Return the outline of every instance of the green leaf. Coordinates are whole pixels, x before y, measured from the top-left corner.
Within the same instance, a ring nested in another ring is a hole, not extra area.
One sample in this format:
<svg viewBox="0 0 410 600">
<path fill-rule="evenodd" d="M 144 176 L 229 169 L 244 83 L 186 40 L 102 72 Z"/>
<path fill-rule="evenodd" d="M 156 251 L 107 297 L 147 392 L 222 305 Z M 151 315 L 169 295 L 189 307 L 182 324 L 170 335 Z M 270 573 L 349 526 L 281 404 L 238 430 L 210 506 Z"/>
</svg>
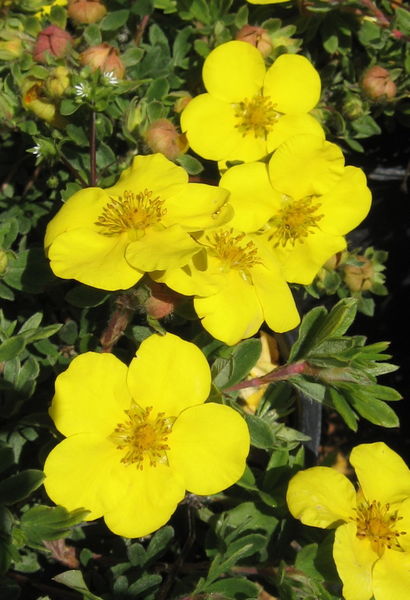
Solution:
<svg viewBox="0 0 410 600">
<path fill-rule="evenodd" d="M 161 100 L 168 94 L 169 88 L 169 84 L 166 78 L 158 78 L 152 82 L 149 86 L 145 97 L 147 101 Z"/>
<path fill-rule="evenodd" d="M 89 45 L 92 46 L 101 44 L 102 40 L 101 32 L 99 26 L 96 24 L 91 24 L 89 25 L 88 25 L 83 34 L 84 38 Z"/>
<path fill-rule="evenodd" d="M 88 286 L 82 285 L 78 285 L 73 288 L 65 295 L 65 299 L 68 303 L 81 308 L 85 308 L 98 306 L 105 302 L 110 295 L 110 293 Z"/>
<path fill-rule="evenodd" d="M 323 384 L 312 381 L 305 376 L 301 375 L 293 376 L 288 380 L 294 387 L 304 394 L 308 396 L 317 402 L 322 403 L 324 399 L 325 395 L 326 388 Z"/>
<path fill-rule="evenodd" d="M 127 555 L 131 565 L 136 566 L 143 566 L 146 561 L 146 553 L 144 547 L 140 543 L 136 542 L 127 548 Z"/>
<path fill-rule="evenodd" d="M 129 10 L 125 9 L 121 9 L 123 10 L 112 11 L 107 14 L 102 20 L 99 25 L 102 31 L 113 31 L 118 29 L 124 25 L 127 21 L 129 14 Z"/>
<path fill-rule="evenodd" d="M 0 503 L 7 504 L 13 504 L 22 500 L 28 496 L 41 485 L 45 477 L 43 471 L 32 469 L 28 469 L 11 476 L 0 482 Z"/>
<path fill-rule="evenodd" d="M 65 29 L 67 22 L 67 11 L 61 6 L 52 6 L 50 13 L 50 22 L 55 25 L 61 28 L 61 29 Z"/>
<path fill-rule="evenodd" d="M 78 509 L 71 512 L 60 506 L 54 507 L 50 507 L 42 505 L 38 505 L 31 508 L 22 515 L 21 522 L 21 529 L 30 543 L 40 543 L 44 540 L 54 540 L 67 536 L 71 528 L 82 521 L 89 511 L 82 509 Z"/>
<path fill-rule="evenodd" d="M 376 385 L 370 384 L 366 386 L 366 391 L 369 395 L 373 395 L 377 398 L 384 401 L 398 401 L 402 399 L 402 395 L 394 389 L 390 387 L 376 384 Z"/>
<path fill-rule="evenodd" d="M 325 395 L 326 404 L 336 410 L 344 420 L 349 428 L 354 431 L 357 431 L 358 426 L 357 425 L 358 418 L 355 412 L 351 408 L 349 404 L 341 393 L 336 389 L 332 387 L 328 387 L 326 390 L 326 397 Z"/>
<path fill-rule="evenodd" d="M 224 578 L 211 584 L 206 587 L 207 592 L 211 594 L 219 594 L 223 595 L 223 598 L 230 598 L 234 599 L 243 598 L 247 600 L 258 600 L 260 588 L 257 585 L 244 578 L 234 577 L 236 578 Z"/>
<path fill-rule="evenodd" d="M 0 362 L 4 362 L 13 359 L 21 353 L 24 349 L 26 345 L 26 341 L 23 335 L 18 335 L 12 337 L 0 344 Z"/>
<path fill-rule="evenodd" d="M 187 154 L 184 154 L 176 158 L 176 162 L 182 166 L 190 175 L 194 175 L 198 174 L 204 170 L 202 163 L 197 159 Z"/>
<path fill-rule="evenodd" d="M 380 127 L 374 119 L 369 115 L 365 115 L 358 118 L 351 122 L 352 127 L 356 132 L 356 137 L 361 138 L 365 138 L 370 137 L 374 135 L 378 135 L 382 132 Z"/>
<path fill-rule="evenodd" d="M 67 99 L 63 99 L 60 105 L 60 111 L 61 115 L 65 116 L 69 116 L 73 114 L 80 108 L 81 104 L 70 99 L 65 98 Z"/>
<path fill-rule="evenodd" d="M 318 306 L 307 313 L 303 318 L 299 328 L 298 338 L 293 345 L 290 353 L 288 362 L 293 362 L 300 359 L 308 354 L 314 344 L 316 331 L 318 331 L 325 320 L 327 313 L 326 309 L 324 307 Z"/>
<path fill-rule="evenodd" d="M 352 395 L 349 395 L 349 400 L 357 412 L 363 417 L 374 424 L 389 428 L 398 427 L 400 423 L 398 417 L 392 408 L 384 402 L 375 398 L 369 397 L 360 397 Z"/>
<path fill-rule="evenodd" d="M 166 551 L 168 545 L 174 536 L 174 529 L 170 526 L 165 526 L 155 533 L 152 538 L 150 542 L 146 551 L 146 562 L 155 559 L 161 555 Z"/>
<path fill-rule="evenodd" d="M 261 418 L 254 415 L 246 414 L 244 416 L 249 428 L 251 439 L 251 444 L 257 448 L 266 449 L 271 448 L 275 445 L 276 439 L 273 431 L 270 425 L 265 421 Z"/>
<path fill-rule="evenodd" d="M 54 581 L 64 585 L 82 594 L 84 599 L 89 600 L 102 600 L 101 596 L 97 596 L 90 592 L 87 587 L 82 574 L 80 570 L 70 570 L 53 577 Z"/>
<path fill-rule="evenodd" d="M 155 574 L 149 574 L 141 577 L 136 581 L 129 586 L 127 593 L 133 597 L 137 597 L 144 592 L 148 590 L 152 591 L 152 589 L 157 587 L 161 584 L 162 580 L 162 576 Z"/>
<path fill-rule="evenodd" d="M 10 466 L 14 465 L 14 461 L 15 462 L 13 449 L 11 447 L 0 441 L 0 473 L 6 471 Z"/>
</svg>

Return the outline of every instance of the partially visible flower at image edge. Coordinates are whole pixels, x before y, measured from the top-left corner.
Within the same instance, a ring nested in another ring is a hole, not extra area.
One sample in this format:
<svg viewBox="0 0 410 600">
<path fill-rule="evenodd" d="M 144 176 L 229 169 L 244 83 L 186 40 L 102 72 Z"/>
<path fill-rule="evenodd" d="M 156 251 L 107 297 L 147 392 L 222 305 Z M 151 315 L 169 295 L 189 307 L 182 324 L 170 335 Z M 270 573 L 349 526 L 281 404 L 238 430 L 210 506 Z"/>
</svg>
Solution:
<svg viewBox="0 0 410 600">
<path fill-rule="evenodd" d="M 383 442 L 357 445 L 351 452 L 350 461 L 355 469 L 359 485 L 358 492 L 348 478 L 330 467 L 314 467 L 300 472 L 291 479 L 287 493 L 287 502 L 292 515 L 306 525 L 324 528 L 336 528 L 333 555 L 339 575 L 343 583 L 343 595 L 346 600 L 369 600 L 374 596 L 375 600 L 408 600 L 410 587 L 410 471 L 402 459 Z"/>
<path fill-rule="evenodd" d="M 291 136 L 298 134 L 313 134 L 324 137 L 324 133 L 318 121 L 308 113 L 316 106 L 320 96 L 321 85 L 319 74 L 307 58 L 294 54 L 282 54 L 267 70 L 261 52 L 247 42 L 235 40 L 217 46 L 206 58 L 203 68 L 203 80 L 207 93 L 198 95 L 189 102 L 181 115 L 181 131 L 185 133 L 193 150 L 204 158 L 217 161 L 238 160 L 247 162 L 261 159 Z"/>
<path fill-rule="evenodd" d="M 108 290 L 127 289 L 139 281 L 145 272 L 183 266 L 200 248 L 189 233 L 221 225 L 231 218 L 231 209 L 227 202 L 228 192 L 217 187 L 199 183 L 189 183 L 186 171 L 159 154 L 135 157 L 131 166 L 123 172 L 115 185 L 105 189 L 94 187 L 82 189 L 70 197 L 46 227 L 45 247 L 53 273 L 62 278 L 73 278 L 87 285 Z"/>
<path fill-rule="evenodd" d="M 185 490 L 201 495 L 215 494 L 234 484 L 243 474 L 250 441 L 247 425 L 239 413 L 228 406 L 205 402 L 210 391 L 211 379 L 209 366 L 202 352 L 193 344 L 167 332 L 164 336 L 155 334 L 143 341 L 129 367 L 111 354 L 85 353 L 74 358 L 68 369 L 57 377 L 55 394 L 50 413 L 57 428 L 66 438 L 50 452 L 44 466 L 46 491 L 52 500 L 70 510 L 82 507 L 90 512 L 85 519 L 90 520 L 103 516 L 107 525 L 114 533 L 127 537 L 140 537 L 151 533 L 166 523 L 185 494 Z"/>
</svg>

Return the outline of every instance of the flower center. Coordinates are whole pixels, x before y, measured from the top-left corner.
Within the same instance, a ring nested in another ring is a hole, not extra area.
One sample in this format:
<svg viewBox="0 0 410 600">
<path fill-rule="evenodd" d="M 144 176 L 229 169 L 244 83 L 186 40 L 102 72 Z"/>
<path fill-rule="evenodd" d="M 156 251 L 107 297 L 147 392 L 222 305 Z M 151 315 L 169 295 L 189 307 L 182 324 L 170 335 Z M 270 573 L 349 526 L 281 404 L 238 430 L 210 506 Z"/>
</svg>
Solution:
<svg viewBox="0 0 410 600">
<path fill-rule="evenodd" d="M 239 270 L 245 279 L 249 279 L 249 271 L 254 265 L 262 263 L 258 257 L 258 251 L 253 241 L 244 242 L 245 232 L 235 235 L 232 229 L 214 233 L 206 237 L 207 245 L 212 255 L 221 261 L 221 270 L 226 271 L 233 269 Z"/>
<path fill-rule="evenodd" d="M 175 418 L 173 417 L 165 417 L 163 412 L 158 413 L 156 417 L 151 416 L 152 407 L 148 407 L 144 409 L 133 403 L 130 409 L 125 411 L 127 419 L 124 423 L 120 423 L 115 429 L 110 437 L 118 449 L 125 451 L 123 456 L 121 462 L 127 465 L 135 464 L 138 469 L 142 470 L 144 466 L 144 459 L 149 460 L 149 465 L 154 467 L 158 464 L 167 464 L 168 461 L 166 451 L 170 449 L 167 444 L 168 436 L 171 431 Z"/>
<path fill-rule="evenodd" d="M 293 247 L 297 241 L 301 241 L 314 231 L 323 215 L 317 214 L 317 210 L 321 207 L 319 203 L 314 203 L 314 197 L 311 196 L 295 201 L 285 196 L 287 203 L 278 212 L 276 216 L 271 219 L 269 223 L 272 227 L 271 234 L 269 239 L 275 239 L 275 247 L 280 246 L 285 247 L 289 242 Z"/>
<path fill-rule="evenodd" d="M 370 502 L 365 501 L 357 506 L 355 519 L 357 526 L 357 531 L 356 535 L 360 539 L 366 538 L 370 541 L 372 549 L 380 556 L 383 554 L 385 547 L 396 550 L 402 551 L 398 538 L 407 532 L 397 530 L 398 522 L 403 518 L 398 515 L 398 510 L 390 511 L 390 505 L 374 501 Z"/>
<path fill-rule="evenodd" d="M 118 235 L 126 231 L 135 230 L 145 231 L 148 227 L 159 223 L 167 210 L 163 207 L 164 201 L 157 197 L 153 198 L 153 192 L 146 189 L 144 191 L 136 194 L 130 191 L 126 190 L 123 195 L 116 198 L 111 197 L 111 201 L 104 208 L 102 213 L 94 224 L 102 228 L 101 235 L 111 236 Z"/>
<path fill-rule="evenodd" d="M 235 117 L 239 120 L 235 126 L 244 136 L 252 132 L 255 137 L 265 137 L 272 130 L 273 126 L 281 115 L 275 110 L 275 106 L 268 97 L 260 96 L 255 96 L 250 100 L 246 99 L 242 102 L 235 105 Z"/>
</svg>

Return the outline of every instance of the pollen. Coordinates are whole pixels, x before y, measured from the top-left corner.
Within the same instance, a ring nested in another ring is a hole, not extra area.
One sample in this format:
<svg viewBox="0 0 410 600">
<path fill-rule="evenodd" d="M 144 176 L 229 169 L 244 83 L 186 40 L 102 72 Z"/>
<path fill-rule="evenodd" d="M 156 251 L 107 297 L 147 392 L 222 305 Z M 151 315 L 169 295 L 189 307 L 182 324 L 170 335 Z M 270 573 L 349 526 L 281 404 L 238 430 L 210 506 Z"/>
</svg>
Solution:
<svg viewBox="0 0 410 600">
<path fill-rule="evenodd" d="M 239 120 L 235 126 L 244 136 L 252 133 L 256 138 L 265 138 L 267 134 L 271 131 L 274 125 L 280 116 L 280 113 L 275 110 L 275 106 L 268 97 L 258 95 L 249 100 L 247 99 L 235 105 L 235 117 Z"/>
<path fill-rule="evenodd" d="M 148 227 L 158 224 L 166 213 L 166 210 L 163 205 L 165 202 L 158 197 L 153 197 L 153 192 L 146 189 L 142 192 L 136 193 L 126 190 L 123 195 L 116 198 L 112 197 L 95 223 L 101 229 L 100 234 L 108 236 L 114 236 L 129 231 L 140 231 L 144 232 Z"/>
<path fill-rule="evenodd" d="M 274 217 L 270 220 L 269 224 L 272 228 L 270 238 L 275 241 L 275 247 L 281 246 L 284 247 L 288 244 L 295 245 L 296 241 L 302 241 L 318 227 L 318 222 L 322 219 L 323 215 L 317 212 L 320 207 L 320 203 L 315 203 L 315 199 L 312 195 L 299 200 L 295 201 L 285 196 L 285 204 Z"/>
<path fill-rule="evenodd" d="M 369 539 L 372 549 L 381 557 L 385 548 L 401 551 L 403 550 L 399 541 L 399 537 L 407 532 L 398 530 L 398 522 L 403 518 L 398 515 L 398 510 L 391 510 L 389 504 L 383 504 L 377 501 L 368 502 L 364 501 L 357 507 L 355 519 L 357 527 L 356 535 L 360 539 Z"/>
<path fill-rule="evenodd" d="M 240 271 L 243 276 L 247 278 L 249 274 L 249 270 L 255 265 L 261 263 L 258 256 L 257 248 L 252 240 L 244 242 L 245 233 L 235 234 L 231 228 L 211 235 L 206 237 L 206 245 L 210 248 L 210 253 L 221 261 L 223 270 L 235 269 Z"/>
<path fill-rule="evenodd" d="M 167 443 L 175 418 L 173 417 L 165 417 L 165 413 L 161 412 L 157 413 L 156 418 L 152 414 L 152 407 L 142 408 L 134 403 L 130 409 L 125 411 L 127 417 L 126 421 L 117 425 L 110 437 L 117 449 L 123 451 L 121 462 L 127 465 L 134 464 L 139 470 L 143 470 L 145 462 L 152 467 L 162 464 L 168 464 L 167 451 L 170 449 Z"/>
</svg>

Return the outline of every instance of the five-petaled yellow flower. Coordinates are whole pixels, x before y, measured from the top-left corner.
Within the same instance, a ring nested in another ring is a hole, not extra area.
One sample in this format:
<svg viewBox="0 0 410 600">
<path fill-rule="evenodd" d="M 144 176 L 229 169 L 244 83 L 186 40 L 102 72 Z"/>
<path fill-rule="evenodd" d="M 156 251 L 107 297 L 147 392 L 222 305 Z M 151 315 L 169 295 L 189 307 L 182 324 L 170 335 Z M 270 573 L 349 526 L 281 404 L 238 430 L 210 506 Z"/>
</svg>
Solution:
<svg viewBox="0 0 410 600">
<path fill-rule="evenodd" d="M 273 155 L 268 166 L 260 162 L 237 165 L 228 170 L 221 178 L 220 185 L 231 192 L 230 201 L 234 209 L 234 217 L 229 224 L 243 231 L 262 233 L 282 264 L 286 281 L 309 285 L 321 267 L 332 255 L 346 247 L 345 235 L 360 223 L 368 213 L 372 201 L 364 173 L 358 168 L 344 165 L 344 159 L 341 148 L 314 135 L 300 135 L 293 137 L 282 144 Z"/>
<path fill-rule="evenodd" d="M 274 331 L 283 332 L 292 329 L 298 325 L 300 319 L 290 290 L 283 276 L 278 260 L 262 236 L 249 235 L 226 226 L 203 235 L 198 241 L 201 245 L 202 251 L 198 253 L 183 268 L 173 269 L 156 276 L 171 288 L 185 295 L 194 295 L 194 308 L 204 327 L 211 335 L 227 344 L 232 345 L 257 333 L 264 320 Z"/>
<path fill-rule="evenodd" d="M 336 528 L 333 554 L 337 569 L 343 583 L 343 595 L 346 600 L 369 600 L 374 596 L 375 600 L 408 600 L 410 587 L 410 471 L 402 459 L 383 442 L 355 446 L 349 460 L 355 468 L 360 487 L 357 493 L 352 483 L 343 475 L 329 467 L 314 467 L 300 472 L 291 479 L 287 494 L 287 501 L 291 513 L 306 525 L 324 528 Z"/>
<path fill-rule="evenodd" d="M 197 96 L 188 103 L 181 116 L 181 125 L 193 150 L 205 158 L 215 160 L 239 160 L 247 162 L 260 159 L 271 152 L 290 136 L 301 133 L 310 133 L 324 137 L 321 125 L 308 112 L 314 108 L 320 98 L 320 78 L 313 66 L 305 57 L 293 54 L 281 55 L 267 71 L 261 53 L 250 44 L 242 41 L 230 41 L 219 46 L 208 55 L 203 66 L 203 81 L 208 93 Z"/>
<path fill-rule="evenodd" d="M 190 233 L 221 225 L 231 218 L 231 207 L 226 204 L 228 192 L 218 187 L 197 183 L 188 183 L 188 174 L 161 154 L 135 157 L 132 166 L 124 171 L 116 185 L 106 189 L 92 187 L 81 190 L 70 197 L 47 227 L 45 245 L 52 269 L 56 275 L 62 278 L 73 278 L 87 285 L 108 290 L 127 289 L 136 283 L 146 272 L 161 269 L 173 268 L 184 265 L 200 248 Z"/>
<path fill-rule="evenodd" d="M 144 341 L 128 368 L 112 354 L 87 353 L 74 358 L 68 369 L 56 378 L 56 392 L 50 412 L 57 428 L 66 438 L 51 451 L 44 465 L 46 491 L 52 500 L 70 510 L 82 507 L 90 511 L 87 520 L 103 516 L 107 525 L 114 533 L 128 537 L 139 537 L 149 534 L 167 522 L 187 490 L 198 495 L 215 494 L 234 484 L 242 476 L 249 447 L 249 432 L 244 419 L 233 408 L 213 403 L 204 403 L 209 394 L 211 381 L 210 370 L 205 357 L 197 347 L 167 332 L 164 336 L 154 335 Z"/>
</svg>

